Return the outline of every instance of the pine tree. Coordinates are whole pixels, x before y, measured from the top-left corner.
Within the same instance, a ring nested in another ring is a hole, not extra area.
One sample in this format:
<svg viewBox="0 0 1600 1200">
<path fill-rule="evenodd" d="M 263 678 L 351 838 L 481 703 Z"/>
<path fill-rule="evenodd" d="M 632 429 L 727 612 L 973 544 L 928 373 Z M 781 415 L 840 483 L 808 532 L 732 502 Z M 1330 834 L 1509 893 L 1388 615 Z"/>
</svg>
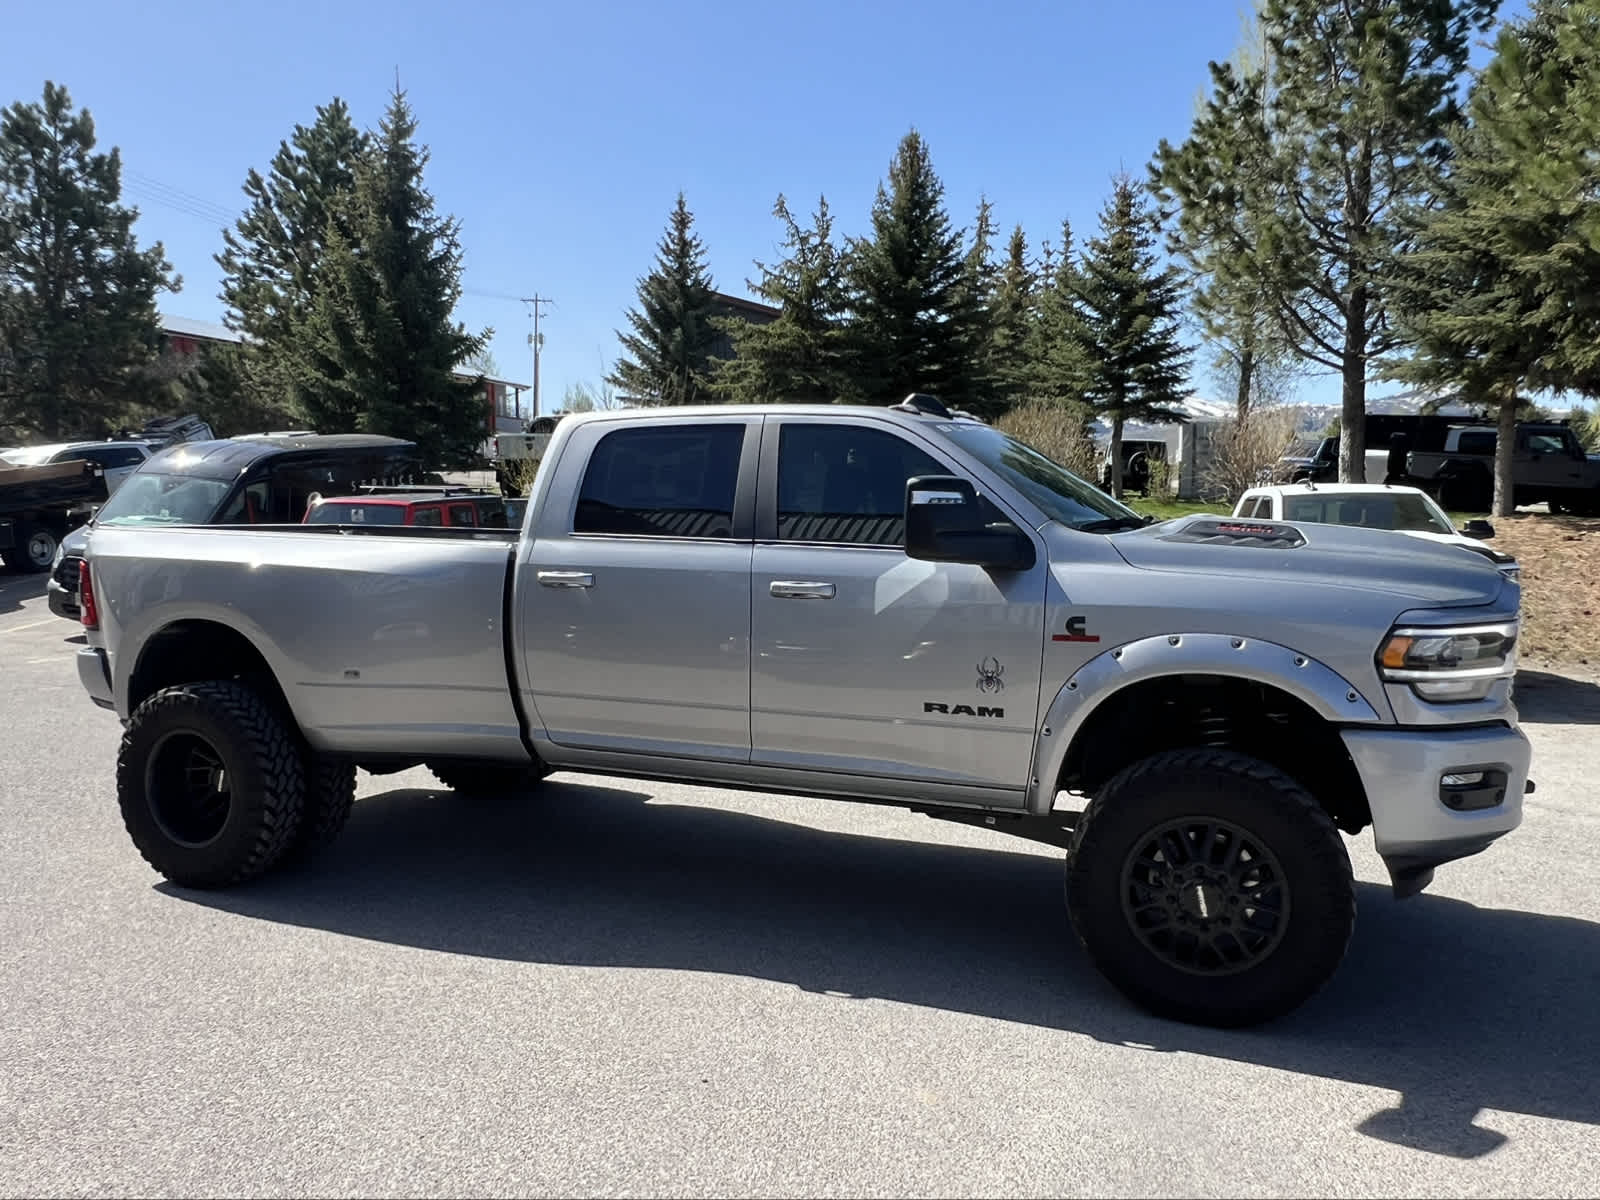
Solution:
<svg viewBox="0 0 1600 1200">
<path fill-rule="evenodd" d="M 693 216 L 681 191 L 658 248 L 654 269 L 638 281 L 639 305 L 626 314 L 633 333 L 618 333 L 625 354 L 606 381 L 630 398 L 646 404 L 684 405 L 710 401 L 711 352 L 718 334 L 713 315 L 713 283 L 705 262 L 705 247 L 693 228 Z"/>
<path fill-rule="evenodd" d="M 416 144 L 417 123 L 403 91 L 396 90 L 367 159 L 358 165 L 354 193 L 341 222 L 330 222 L 323 282 L 314 291 L 312 309 L 304 325 L 305 353 L 295 365 L 297 388 L 318 428 L 330 432 L 360 431 L 414 439 L 426 460 L 448 468 L 472 463 L 486 434 L 480 382 L 455 376 L 454 371 L 482 349 L 490 333 L 472 335 L 452 317 L 460 292 L 461 260 L 458 220 L 439 216 L 422 179 L 430 152 Z"/>
<path fill-rule="evenodd" d="M 1029 350 L 1030 336 L 1036 316 L 1035 309 L 1039 283 L 1029 258 L 1025 231 L 1019 223 L 1010 235 L 1005 259 L 999 270 L 989 305 L 992 385 L 998 406 L 1007 411 L 1027 395 L 1030 373 Z"/>
<path fill-rule="evenodd" d="M 1065 406 L 1081 405 L 1087 385 L 1084 359 L 1086 338 L 1078 303 L 1079 271 L 1074 252 L 1074 240 L 1070 222 L 1062 220 L 1060 246 L 1046 245 L 1040 266 L 1040 287 L 1032 319 L 1027 350 L 1027 381 L 1030 395 L 1043 402 Z"/>
<path fill-rule="evenodd" d="M 1370 364 L 1393 350 L 1388 279 L 1408 237 L 1401 210 L 1433 203 L 1449 151 L 1447 135 L 1457 116 L 1456 85 L 1466 66 L 1472 32 L 1487 29 L 1499 0 L 1399 0 L 1351 5 L 1344 0 L 1262 0 L 1261 29 L 1265 46 L 1262 64 L 1237 71 L 1232 64 L 1211 63 L 1212 97 L 1181 148 L 1161 143 L 1155 169 L 1197 227 L 1213 221 L 1224 234 L 1237 211 L 1241 183 L 1273 198 L 1258 231 L 1274 320 L 1297 355 L 1342 375 L 1341 481 L 1363 481 L 1366 381 Z"/>
<path fill-rule="evenodd" d="M 297 392 L 305 326 L 317 302 L 329 261 L 330 237 L 335 231 L 348 242 L 353 238 L 352 203 L 359 168 L 371 150 L 371 138 L 353 124 L 345 101 L 337 97 L 317 109 L 312 125 L 296 125 L 291 137 L 281 143 L 264 176 L 252 167 L 242 187 L 250 204 L 232 229 L 223 230 L 224 250 L 214 258 L 224 274 L 220 296 L 225 306 L 224 323 L 246 337 L 246 349 L 238 363 L 240 386 L 250 393 L 250 407 L 263 411 L 291 412 L 306 409 L 306 400 Z"/>
<path fill-rule="evenodd" d="M 773 211 L 783 225 L 785 257 L 774 267 L 756 262 L 761 279 L 748 284 L 755 293 L 781 310 L 778 319 L 762 325 L 736 318 L 725 323 L 732 335 L 736 358 L 717 362 L 714 373 L 715 391 L 734 402 L 832 403 L 852 396 L 853 383 L 849 373 L 847 332 L 842 321 L 845 302 L 840 254 L 831 237 L 833 220 L 825 198 L 821 198 L 810 229 L 800 226 L 780 194 Z"/>
<path fill-rule="evenodd" d="M 41 102 L 13 104 L 0 113 L 0 425 L 54 440 L 88 435 L 120 424 L 140 395 L 139 370 L 155 361 L 158 338 L 156 294 L 180 288 L 159 242 L 141 250 L 132 229 L 139 211 L 121 204 L 121 158 L 117 149 L 97 154 L 94 123 L 88 110 L 75 112 L 67 89 L 46 81 Z"/>
<path fill-rule="evenodd" d="M 1515 424 L 1527 391 L 1550 390 L 1600 394 L 1600 306 L 1594 282 L 1600 275 L 1600 199 L 1591 148 L 1600 143 L 1600 0 L 1535 0 L 1530 16 L 1501 30 L 1494 57 L 1471 93 L 1471 125 L 1460 135 L 1443 206 L 1412 213 L 1419 225 L 1416 246 L 1400 263 L 1395 286 L 1400 329 L 1414 353 L 1391 374 L 1435 387 L 1456 387 L 1468 402 L 1488 402 L 1499 414 L 1492 512 L 1504 516 L 1513 512 L 1512 460 Z"/>
<path fill-rule="evenodd" d="M 856 372 L 866 396 L 883 404 L 897 401 L 912 392 L 931 392 L 952 407 L 986 407 L 976 379 L 983 354 L 983 314 L 973 287 L 961 231 L 952 228 L 943 206 L 944 187 L 934 172 L 927 145 L 915 130 L 904 136 L 890 166 L 887 189 L 880 183 L 871 214 L 872 235 L 851 243 L 848 274 L 853 333 L 857 344 Z"/>
<path fill-rule="evenodd" d="M 1100 219 L 1101 235 L 1090 241 L 1071 286 L 1076 320 L 1070 336 L 1078 345 L 1083 368 L 1084 400 L 1111 428 L 1112 495 L 1121 496 L 1121 446 L 1126 421 L 1159 422 L 1184 420 L 1178 408 L 1185 394 L 1190 354 L 1178 337 L 1183 298 L 1178 267 L 1160 267 L 1156 251 L 1159 226 L 1140 189 L 1127 175 L 1118 178 Z"/>
</svg>

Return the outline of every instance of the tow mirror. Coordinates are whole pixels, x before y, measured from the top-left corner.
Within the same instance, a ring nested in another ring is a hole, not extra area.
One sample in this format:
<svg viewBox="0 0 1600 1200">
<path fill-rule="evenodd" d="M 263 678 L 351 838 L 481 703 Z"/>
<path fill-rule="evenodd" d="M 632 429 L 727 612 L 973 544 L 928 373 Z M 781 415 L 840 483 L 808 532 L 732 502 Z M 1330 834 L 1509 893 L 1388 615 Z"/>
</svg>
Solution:
<svg viewBox="0 0 1600 1200">
<path fill-rule="evenodd" d="M 925 561 L 966 563 L 1001 570 L 1025 570 L 1035 565 L 1036 555 L 1032 540 L 1012 522 L 986 523 L 984 508 L 971 481 L 957 476 L 918 476 L 907 481 L 905 509 L 905 547 L 908 557 Z"/>
<path fill-rule="evenodd" d="M 1466 521 L 1461 528 L 1460 532 L 1465 536 L 1481 540 L 1495 538 L 1495 530 L 1493 525 L 1485 519 L 1477 518 Z"/>
</svg>

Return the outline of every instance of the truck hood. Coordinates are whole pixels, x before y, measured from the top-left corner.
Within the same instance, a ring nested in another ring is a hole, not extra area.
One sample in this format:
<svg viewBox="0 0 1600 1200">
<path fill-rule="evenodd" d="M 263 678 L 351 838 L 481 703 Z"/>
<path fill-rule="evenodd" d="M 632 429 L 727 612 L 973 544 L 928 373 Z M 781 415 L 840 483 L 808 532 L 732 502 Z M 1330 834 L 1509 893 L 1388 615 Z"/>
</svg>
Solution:
<svg viewBox="0 0 1600 1200">
<path fill-rule="evenodd" d="M 1126 563 L 1144 570 L 1232 576 L 1258 576 L 1265 582 L 1311 585 L 1391 594 L 1405 607 L 1452 607 L 1493 604 L 1506 584 L 1499 570 L 1482 555 L 1468 553 L 1455 546 L 1395 533 L 1327 524 L 1251 520 L 1196 515 L 1108 537 Z"/>
</svg>

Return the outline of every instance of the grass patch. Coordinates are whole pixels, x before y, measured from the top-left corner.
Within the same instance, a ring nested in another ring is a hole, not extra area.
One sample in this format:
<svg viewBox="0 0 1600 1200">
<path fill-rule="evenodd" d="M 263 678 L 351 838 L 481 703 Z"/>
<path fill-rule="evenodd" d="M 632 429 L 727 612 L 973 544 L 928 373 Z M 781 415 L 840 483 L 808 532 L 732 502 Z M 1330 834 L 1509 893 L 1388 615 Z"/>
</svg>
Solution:
<svg viewBox="0 0 1600 1200">
<path fill-rule="evenodd" d="M 1232 506 L 1220 502 L 1212 503 L 1193 501 L 1164 500 L 1124 497 L 1123 502 L 1140 514 L 1152 516 L 1161 521 L 1192 515 L 1231 515 Z"/>
</svg>

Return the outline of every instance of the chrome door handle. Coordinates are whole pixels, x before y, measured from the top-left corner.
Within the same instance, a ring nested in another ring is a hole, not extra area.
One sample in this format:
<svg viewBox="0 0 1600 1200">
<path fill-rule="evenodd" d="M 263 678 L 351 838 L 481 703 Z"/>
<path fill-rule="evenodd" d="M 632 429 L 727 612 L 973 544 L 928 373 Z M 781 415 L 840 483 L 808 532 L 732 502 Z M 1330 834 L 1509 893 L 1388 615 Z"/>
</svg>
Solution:
<svg viewBox="0 0 1600 1200">
<path fill-rule="evenodd" d="M 537 572 L 537 578 L 541 586 L 559 588 L 588 588 L 593 586 L 594 580 L 592 573 L 575 571 L 542 570 Z"/>
<path fill-rule="evenodd" d="M 836 585 L 830 582 L 775 580 L 769 584 L 769 594 L 776 598 L 815 599 L 832 599 L 836 593 Z"/>
</svg>

